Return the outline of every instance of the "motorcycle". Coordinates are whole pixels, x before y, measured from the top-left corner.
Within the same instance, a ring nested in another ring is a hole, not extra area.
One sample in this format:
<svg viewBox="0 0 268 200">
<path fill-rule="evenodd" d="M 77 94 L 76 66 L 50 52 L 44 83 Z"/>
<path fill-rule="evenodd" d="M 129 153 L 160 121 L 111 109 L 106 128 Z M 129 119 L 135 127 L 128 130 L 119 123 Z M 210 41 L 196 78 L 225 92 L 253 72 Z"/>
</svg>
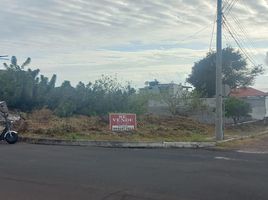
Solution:
<svg viewBox="0 0 268 200">
<path fill-rule="evenodd" d="M 0 116 L 3 120 L 4 124 L 4 128 L 1 134 L 0 135 L 0 140 L 4 140 L 8 143 L 11 144 L 15 144 L 18 140 L 18 133 L 16 131 L 12 130 L 11 131 L 13 121 L 8 118 L 9 114 L 8 113 L 8 109 L 6 103 L 3 101 L 1 101 L 0 104 Z"/>
</svg>

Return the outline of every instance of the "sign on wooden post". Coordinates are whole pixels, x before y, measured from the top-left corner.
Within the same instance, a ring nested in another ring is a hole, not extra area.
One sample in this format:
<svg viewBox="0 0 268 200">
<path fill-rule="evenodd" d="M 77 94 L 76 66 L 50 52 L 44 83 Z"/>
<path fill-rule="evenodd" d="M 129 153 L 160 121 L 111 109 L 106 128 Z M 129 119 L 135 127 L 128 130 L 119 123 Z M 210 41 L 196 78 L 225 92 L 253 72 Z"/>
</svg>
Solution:
<svg viewBox="0 0 268 200">
<path fill-rule="evenodd" d="M 109 113 L 109 118 L 110 130 L 115 131 L 128 131 L 135 130 L 137 128 L 136 115 L 137 114 L 123 113 L 111 113 L 110 115 Z"/>
</svg>

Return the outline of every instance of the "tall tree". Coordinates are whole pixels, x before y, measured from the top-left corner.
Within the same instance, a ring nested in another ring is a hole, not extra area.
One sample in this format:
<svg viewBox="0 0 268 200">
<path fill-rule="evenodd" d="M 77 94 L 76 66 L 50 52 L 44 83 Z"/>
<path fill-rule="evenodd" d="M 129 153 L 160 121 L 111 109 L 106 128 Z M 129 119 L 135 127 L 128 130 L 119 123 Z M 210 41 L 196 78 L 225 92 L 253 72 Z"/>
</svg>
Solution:
<svg viewBox="0 0 268 200">
<path fill-rule="evenodd" d="M 38 69 L 33 70 L 29 69 L 26 70 L 25 67 L 29 65 L 32 59 L 28 58 L 27 57 L 26 61 L 19 65 L 16 57 L 12 55 L 10 64 L 4 63 L 6 70 L 3 70 L 0 74 L 0 99 L 8 102 L 9 106 L 15 108 L 23 110 L 28 111 L 33 109 L 42 107 L 47 104 L 47 100 L 49 97 L 51 91 L 55 88 L 56 75 L 53 75 L 52 79 L 48 82 L 48 78 L 42 75 L 40 77 L 39 74 L 40 70 Z"/>
<path fill-rule="evenodd" d="M 240 51 L 236 50 L 232 47 L 228 47 L 223 50 L 223 84 L 227 85 L 231 88 L 234 88 L 244 86 L 248 86 L 253 84 L 256 76 L 257 76 L 263 72 L 263 69 L 261 65 L 249 67 L 247 61 L 243 56 Z M 216 52 L 210 52 L 205 57 L 194 64 L 192 71 L 187 80 L 187 82 L 191 83 L 196 89 L 200 93 L 205 97 L 211 97 L 215 95 L 215 84 L 216 62 Z"/>
<path fill-rule="evenodd" d="M 76 87 L 72 87 L 70 81 L 64 81 L 60 87 L 55 86 L 56 82 L 56 75 L 53 75 L 51 79 L 39 74 L 41 70 L 37 69 L 33 70 L 24 68 L 30 63 L 31 59 L 29 58 L 19 66 L 17 58 L 13 56 L 10 64 L 4 64 L 6 70 L 0 70 L 0 100 L 5 100 L 10 107 L 24 111 L 32 111 L 30 110 L 46 107 L 50 109 L 60 116 L 65 117 L 76 114 L 93 115 L 102 115 L 111 112 L 133 112 L 140 113 L 144 112 L 144 108 L 146 103 L 146 99 L 136 93 L 135 89 L 129 84 L 123 85 L 115 78 L 107 76 L 103 76 L 92 84 L 90 82 L 86 85 L 80 81 Z"/>
<path fill-rule="evenodd" d="M 34 83 L 33 79 L 32 74 L 28 71 L 24 71 L 24 67 L 30 64 L 31 60 L 30 58 L 27 58 L 25 62 L 24 61 L 22 65 L 18 65 L 17 58 L 14 56 L 11 57 L 11 62 L 8 66 L 8 64 L 4 63 L 4 65 L 6 69 L 5 73 L 3 77 L 6 83 L 1 85 L 1 90 L 3 90 L 4 91 L 2 97 L 4 100 L 8 100 L 8 101 L 11 106 L 11 107 L 15 107 L 19 108 L 23 110 L 26 110 L 31 106 L 32 102 Z"/>
</svg>

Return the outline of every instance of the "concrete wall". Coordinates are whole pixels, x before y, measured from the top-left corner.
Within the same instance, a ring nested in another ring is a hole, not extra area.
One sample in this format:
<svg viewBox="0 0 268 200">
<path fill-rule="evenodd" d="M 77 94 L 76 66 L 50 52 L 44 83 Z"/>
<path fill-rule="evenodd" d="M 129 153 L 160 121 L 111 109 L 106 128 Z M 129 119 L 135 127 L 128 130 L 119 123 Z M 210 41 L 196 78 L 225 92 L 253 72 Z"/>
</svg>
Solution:
<svg viewBox="0 0 268 200">
<path fill-rule="evenodd" d="M 203 98 L 205 99 L 201 99 L 204 105 L 206 105 L 206 109 L 199 111 L 201 110 L 198 110 L 190 112 L 184 112 L 185 108 L 183 105 L 178 106 L 178 108 L 181 112 L 181 114 L 191 118 L 198 121 L 202 123 L 213 124 L 215 121 L 215 98 L 207 98 L 209 99 Z M 160 101 L 154 100 L 150 100 L 148 104 L 148 113 L 163 116 L 169 116 L 172 114 L 171 113 L 168 109 L 168 105 L 165 103 Z M 226 119 L 226 121 L 231 121 L 227 119 Z"/>
<path fill-rule="evenodd" d="M 267 112 L 266 105 L 266 97 L 247 97 L 242 99 L 246 101 L 246 102 L 250 104 L 252 111 L 250 114 L 252 118 L 253 119 L 260 120 L 265 119 L 263 118 L 267 115 L 266 112 Z"/>
<path fill-rule="evenodd" d="M 184 113 L 185 115 L 198 121 L 204 123 L 213 124 L 215 121 L 215 112 L 216 102 L 215 98 L 203 98 L 201 99 L 206 108 L 203 110 L 197 110 L 190 113 Z M 262 120 L 266 115 L 268 118 L 268 97 L 249 97 L 242 100 L 244 100 L 248 103 L 249 103 L 252 109 L 252 110 L 251 114 L 250 112 L 251 118 L 240 119 L 242 120 L 240 121 L 257 120 Z M 150 100 L 148 106 L 148 112 L 152 114 L 163 115 L 171 115 L 171 113 L 169 112 L 167 104 L 164 103 L 159 101 L 154 100 Z M 225 122 L 227 124 L 233 123 L 232 119 L 226 118 L 225 119 L 224 118 Z"/>
<path fill-rule="evenodd" d="M 141 88 L 138 90 L 142 93 L 156 94 L 160 94 L 162 90 L 163 91 L 167 92 L 170 95 L 176 95 L 180 96 L 185 90 L 188 91 L 180 84 L 171 83 L 169 84 L 160 84 L 153 86 L 147 86 L 143 88 Z"/>
<path fill-rule="evenodd" d="M 216 99 L 214 98 L 202 98 L 199 100 L 201 100 L 203 104 L 207 106 L 208 108 L 215 109 L 216 107 Z"/>
<path fill-rule="evenodd" d="M 268 117 L 268 96 L 266 96 L 265 99 L 265 104 L 266 112 L 265 117 Z"/>
<path fill-rule="evenodd" d="M 166 103 L 160 101 L 154 100 L 149 100 L 148 105 L 148 113 L 162 116 L 170 116 L 171 114 Z"/>
</svg>

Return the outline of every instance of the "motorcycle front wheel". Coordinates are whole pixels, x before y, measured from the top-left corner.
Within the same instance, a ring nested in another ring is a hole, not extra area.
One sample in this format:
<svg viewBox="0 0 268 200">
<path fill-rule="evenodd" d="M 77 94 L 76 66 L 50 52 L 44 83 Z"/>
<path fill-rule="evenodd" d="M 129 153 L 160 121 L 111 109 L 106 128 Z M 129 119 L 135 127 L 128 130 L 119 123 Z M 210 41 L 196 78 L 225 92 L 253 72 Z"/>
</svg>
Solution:
<svg viewBox="0 0 268 200">
<path fill-rule="evenodd" d="M 15 144 L 16 143 L 18 139 L 18 135 L 17 132 L 13 131 L 7 131 L 9 132 L 5 133 L 5 137 L 4 137 L 7 143 L 11 144 Z"/>
</svg>

